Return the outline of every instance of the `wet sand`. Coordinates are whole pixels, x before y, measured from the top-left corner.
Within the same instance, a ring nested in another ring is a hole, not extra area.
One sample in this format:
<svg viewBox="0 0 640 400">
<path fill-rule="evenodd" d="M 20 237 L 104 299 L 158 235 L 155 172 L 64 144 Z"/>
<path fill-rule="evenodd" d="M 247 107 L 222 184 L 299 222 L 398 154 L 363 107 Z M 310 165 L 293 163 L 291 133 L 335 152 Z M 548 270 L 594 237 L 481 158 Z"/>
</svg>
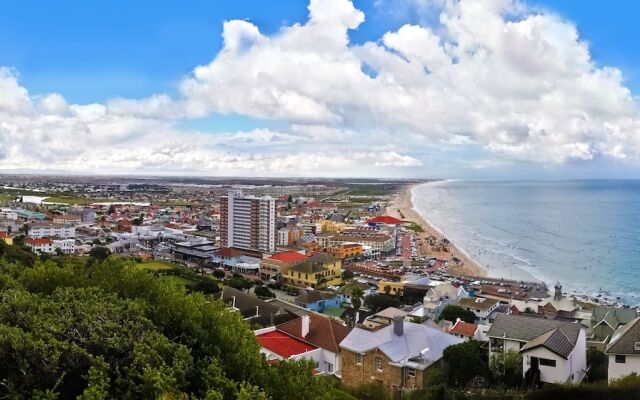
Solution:
<svg viewBox="0 0 640 400">
<path fill-rule="evenodd" d="M 476 262 L 459 249 L 452 243 L 448 244 L 447 251 L 438 246 L 446 237 L 433 226 L 415 210 L 412 201 L 411 186 L 407 186 L 400 191 L 388 205 L 386 211 L 387 215 L 418 224 L 425 231 L 420 233 L 416 233 L 416 238 L 419 254 L 422 256 L 431 256 L 448 261 L 448 265 L 447 272 L 454 275 L 463 276 L 486 276 L 486 271 Z M 436 248 L 432 247 L 430 242 L 436 244 Z M 457 258 L 460 262 L 456 263 L 453 258 Z"/>
</svg>

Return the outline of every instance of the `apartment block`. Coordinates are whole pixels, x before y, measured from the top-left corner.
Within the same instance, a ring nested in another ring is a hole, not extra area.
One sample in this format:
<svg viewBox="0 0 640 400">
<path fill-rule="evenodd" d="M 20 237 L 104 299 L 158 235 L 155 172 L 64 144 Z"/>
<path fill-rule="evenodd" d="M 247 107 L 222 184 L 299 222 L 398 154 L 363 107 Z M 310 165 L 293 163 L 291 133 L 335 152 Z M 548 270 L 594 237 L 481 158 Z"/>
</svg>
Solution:
<svg viewBox="0 0 640 400">
<path fill-rule="evenodd" d="M 275 200 L 269 196 L 262 197 L 246 196 L 236 192 L 229 192 L 227 196 L 222 196 L 220 203 L 220 234 L 222 246 L 271 253 L 275 251 L 276 238 L 275 221 Z"/>
</svg>

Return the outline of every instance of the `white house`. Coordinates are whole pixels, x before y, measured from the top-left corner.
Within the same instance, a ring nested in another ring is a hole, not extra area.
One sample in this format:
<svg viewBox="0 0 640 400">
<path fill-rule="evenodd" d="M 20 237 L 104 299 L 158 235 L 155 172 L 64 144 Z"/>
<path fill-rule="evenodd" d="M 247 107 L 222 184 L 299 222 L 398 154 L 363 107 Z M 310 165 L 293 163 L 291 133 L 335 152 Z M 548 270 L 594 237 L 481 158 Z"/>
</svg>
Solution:
<svg viewBox="0 0 640 400">
<path fill-rule="evenodd" d="M 605 351 L 609 358 L 608 367 L 608 379 L 610 380 L 619 378 L 634 372 L 640 375 L 640 316 L 625 325 L 617 329 L 612 336 L 610 342 Z"/>
<path fill-rule="evenodd" d="M 456 304 L 464 308 L 468 311 L 471 311 L 475 314 L 477 322 L 481 324 L 486 324 L 490 323 L 493 317 L 491 314 L 499 307 L 499 300 L 489 298 L 473 297 L 460 298 Z"/>
<path fill-rule="evenodd" d="M 37 253 L 41 253 L 54 254 L 58 248 L 64 254 L 71 254 L 75 252 L 76 248 L 74 239 L 60 239 L 38 238 L 30 238 L 25 241 L 27 246 L 31 247 L 32 251 Z"/>
<path fill-rule="evenodd" d="M 586 336 L 585 329 L 579 324 L 527 316 L 509 315 L 498 315 L 487 333 L 489 340 L 489 352 L 490 358 L 498 352 L 517 351 L 522 354 L 523 362 L 523 376 L 529 373 L 541 382 L 549 383 L 580 382 L 585 376 L 587 367 L 586 356 Z"/>
<path fill-rule="evenodd" d="M 351 329 L 341 324 L 335 320 L 316 313 L 312 313 L 285 323 L 255 331 L 256 337 L 261 347 L 261 352 L 266 355 L 267 361 L 273 362 L 278 360 L 295 359 L 307 359 L 315 361 L 315 368 L 318 373 L 334 374 L 340 378 L 341 374 L 340 368 L 341 364 L 339 346 L 340 342 L 348 335 Z"/>
<path fill-rule="evenodd" d="M 455 286 L 450 283 L 444 283 L 435 286 L 428 291 L 423 299 L 423 303 L 425 311 L 425 315 L 433 319 L 437 318 L 444 307 L 448 304 L 456 303 L 459 299 L 468 297 L 467 291 L 461 286 Z"/>
</svg>

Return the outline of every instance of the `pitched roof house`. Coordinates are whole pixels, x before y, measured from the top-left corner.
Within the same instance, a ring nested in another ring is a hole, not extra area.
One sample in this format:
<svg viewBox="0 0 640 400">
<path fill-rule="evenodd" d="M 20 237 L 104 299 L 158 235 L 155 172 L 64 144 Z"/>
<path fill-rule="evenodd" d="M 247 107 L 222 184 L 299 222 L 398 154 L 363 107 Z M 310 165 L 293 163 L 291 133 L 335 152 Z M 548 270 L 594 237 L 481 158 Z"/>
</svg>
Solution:
<svg viewBox="0 0 640 400">
<path fill-rule="evenodd" d="M 321 373 L 335 374 L 340 377 L 340 361 L 339 344 L 347 335 L 352 330 L 335 320 L 316 313 L 310 313 L 294 320 L 268 328 L 257 330 L 255 335 L 261 346 L 261 352 L 270 360 L 298 359 L 303 358 L 313 360 L 316 364 L 316 370 Z"/>
<path fill-rule="evenodd" d="M 586 371 L 586 336 L 585 329 L 580 324 L 527 316 L 509 315 L 498 315 L 487 333 L 489 340 L 489 351 L 490 357 L 499 352 L 518 351 L 523 355 L 523 376 L 528 373 L 541 382 L 554 383 L 579 382 L 584 378 Z"/>
<path fill-rule="evenodd" d="M 605 351 L 609 358 L 608 369 L 608 379 L 611 380 L 633 373 L 640 374 L 640 317 L 637 317 L 625 325 L 617 329 L 613 335 Z"/>
<path fill-rule="evenodd" d="M 381 382 L 387 389 L 397 392 L 423 387 L 423 372 L 442 358 L 443 351 L 446 347 L 463 342 L 459 338 L 434 328 L 419 324 L 404 321 L 402 317 L 396 317 L 392 324 L 376 331 L 354 328 L 340 344 L 342 364 L 342 380 L 345 384 L 354 386 L 375 381 Z"/>
</svg>

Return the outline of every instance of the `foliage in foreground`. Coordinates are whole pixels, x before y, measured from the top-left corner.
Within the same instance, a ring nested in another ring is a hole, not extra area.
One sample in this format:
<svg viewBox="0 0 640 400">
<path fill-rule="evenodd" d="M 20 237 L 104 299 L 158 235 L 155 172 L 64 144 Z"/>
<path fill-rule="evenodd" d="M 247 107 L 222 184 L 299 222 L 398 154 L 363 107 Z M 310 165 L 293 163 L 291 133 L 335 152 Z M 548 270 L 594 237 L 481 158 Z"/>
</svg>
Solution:
<svg viewBox="0 0 640 400">
<path fill-rule="evenodd" d="M 313 399 L 352 398 L 332 383 L 313 376 L 310 362 L 285 362 L 269 367 L 261 355 L 253 333 L 238 313 L 229 312 L 222 303 L 201 293 L 187 293 L 185 289 L 168 283 L 134 267 L 124 260 L 108 259 L 87 264 L 69 263 L 60 265 L 51 261 L 36 263 L 33 268 L 0 260 L 0 398 L 57 398 L 61 399 L 144 398 L 261 399 Z"/>
</svg>

